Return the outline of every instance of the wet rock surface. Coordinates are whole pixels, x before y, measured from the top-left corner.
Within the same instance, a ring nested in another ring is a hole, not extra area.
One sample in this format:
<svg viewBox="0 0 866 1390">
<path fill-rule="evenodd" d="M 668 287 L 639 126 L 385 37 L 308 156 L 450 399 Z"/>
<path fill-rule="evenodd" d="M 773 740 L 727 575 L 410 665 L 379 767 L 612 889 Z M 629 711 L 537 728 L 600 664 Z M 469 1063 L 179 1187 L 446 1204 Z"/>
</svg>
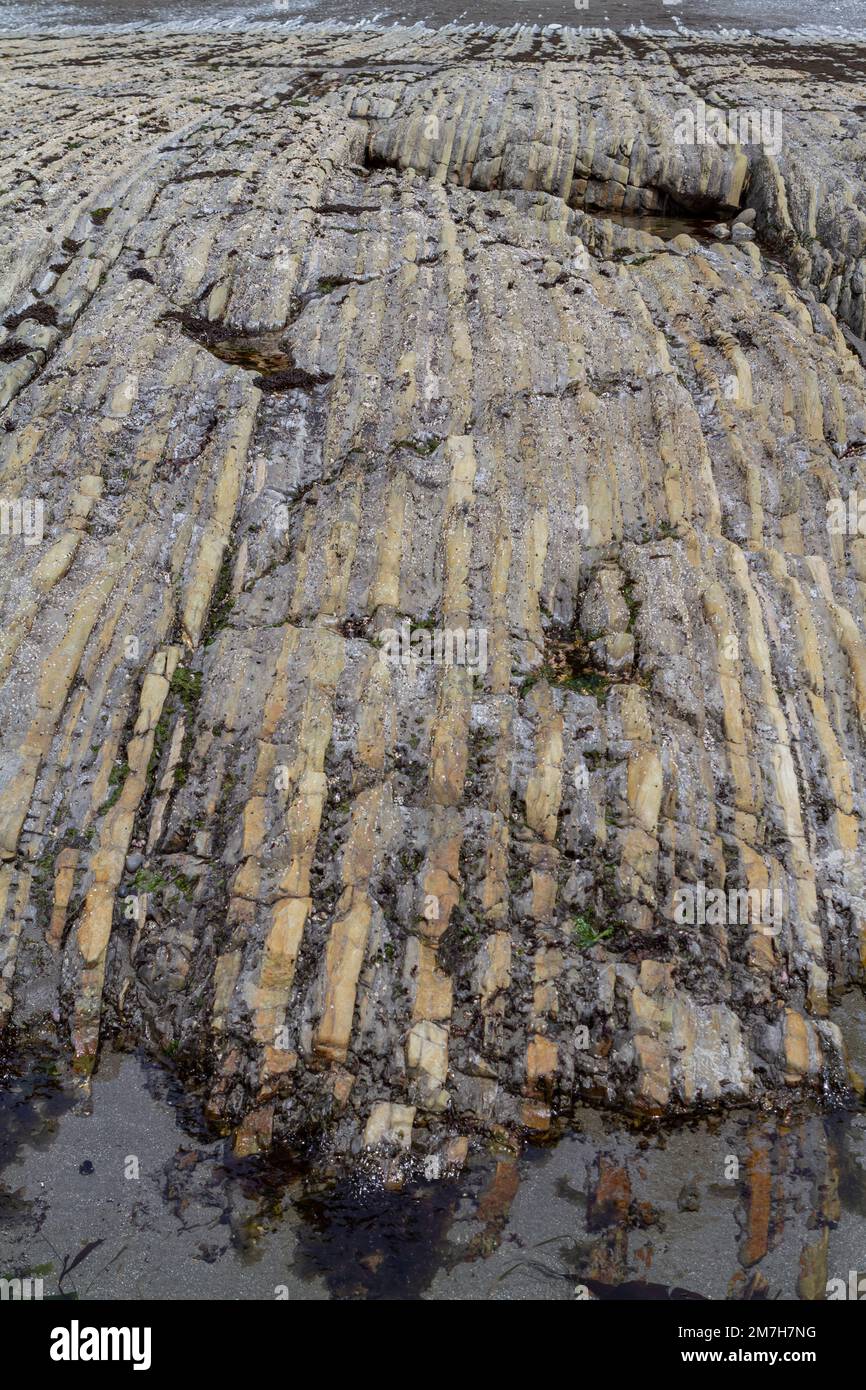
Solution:
<svg viewBox="0 0 866 1390">
<path fill-rule="evenodd" d="M 587 1104 L 653 1117 L 810 1100 L 853 1107 L 860 1085 L 829 1003 L 862 979 L 866 933 L 859 833 L 865 760 L 864 536 L 831 531 L 826 507 L 865 487 L 866 380 L 857 348 L 864 333 L 864 49 L 809 50 L 520 35 L 300 32 L 289 34 L 3 40 L 7 256 L 0 269 L 0 499 L 44 505 L 44 537 L 1 536 L 0 1013 L 15 1049 L 45 1038 L 86 1078 L 107 1038 L 167 1055 L 240 1159 L 283 1144 L 339 1167 L 366 1148 L 384 1150 L 394 1181 L 459 1172 L 477 1141 L 550 1134 Z M 582 1274 L 604 1285 L 638 1276 L 622 1246 L 641 1187 L 614 1152 L 594 1176 L 589 1227 L 614 1234 Z M 817 1147 L 821 1119 L 796 1139 L 755 1136 L 741 1220 L 745 1271 L 769 1256 L 773 1172 L 797 1143 Z M 699 103 L 782 113 L 781 148 L 678 144 L 678 113 Z M 779 896 L 779 917 L 676 919 L 677 895 L 695 890 Z M 461 662 L 429 660 L 441 634 L 474 635 Z M 695 1198 L 686 1172 L 669 1200 L 684 1221 Z M 821 1282 L 820 1220 L 817 1254 L 804 1257 L 804 1289 Z"/>
<path fill-rule="evenodd" d="M 65 1094 L 44 1060 L 14 1078 L 4 1071 L 3 1133 L 17 1139 L 0 1147 L 0 1263 L 4 1278 L 41 1279 L 43 1297 L 56 1299 L 433 1300 L 806 1300 L 854 1297 L 866 1232 L 866 1122 L 862 1112 L 774 1117 L 745 1112 L 668 1127 L 626 1130 L 612 1117 L 580 1109 L 573 1132 L 552 1147 L 472 1153 L 461 1173 L 416 1172 L 405 1184 L 385 1186 L 375 1165 L 328 1177 L 300 1165 L 231 1155 L 230 1144 L 209 1138 L 175 1078 L 151 1062 L 107 1053 L 88 1093 Z"/>
</svg>

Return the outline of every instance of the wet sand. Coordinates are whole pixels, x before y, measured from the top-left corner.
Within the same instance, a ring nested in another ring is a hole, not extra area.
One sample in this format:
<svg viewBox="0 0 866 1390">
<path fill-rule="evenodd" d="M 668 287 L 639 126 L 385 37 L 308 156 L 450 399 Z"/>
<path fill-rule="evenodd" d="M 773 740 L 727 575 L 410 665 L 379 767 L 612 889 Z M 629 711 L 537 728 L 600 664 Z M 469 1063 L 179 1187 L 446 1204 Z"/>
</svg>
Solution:
<svg viewBox="0 0 866 1390">
<path fill-rule="evenodd" d="M 107 1053 L 92 1084 L 92 1095 L 65 1092 L 46 1071 L 8 1080 L 2 1108 L 0 1273 L 5 1277 L 42 1277 L 45 1298 L 266 1300 L 353 1299 L 568 1300 L 595 1298 L 821 1298 L 829 1281 L 863 1268 L 866 1245 L 866 1116 L 860 1111 L 774 1117 L 743 1111 L 675 1126 L 623 1127 L 616 1117 L 587 1110 L 561 1141 L 516 1153 L 476 1148 L 460 1176 L 388 1188 L 374 1170 L 329 1179 L 297 1162 L 233 1158 L 227 1142 L 207 1136 L 169 1072 L 135 1056 Z"/>
</svg>

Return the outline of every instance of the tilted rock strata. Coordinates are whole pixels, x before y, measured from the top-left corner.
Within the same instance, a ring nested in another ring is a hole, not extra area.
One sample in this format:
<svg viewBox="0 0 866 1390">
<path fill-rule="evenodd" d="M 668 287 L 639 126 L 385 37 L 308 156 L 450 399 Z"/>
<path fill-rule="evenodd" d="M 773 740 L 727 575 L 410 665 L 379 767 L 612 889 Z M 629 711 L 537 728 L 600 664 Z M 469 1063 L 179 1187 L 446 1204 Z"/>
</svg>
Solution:
<svg viewBox="0 0 866 1390">
<path fill-rule="evenodd" d="M 107 1028 L 159 1045 L 204 1076 L 210 1109 L 247 1151 L 323 1129 L 335 1151 L 382 1142 L 458 1155 L 473 1129 L 545 1129 L 581 1099 L 657 1113 L 847 1086 L 844 1040 L 828 1016 L 828 990 L 863 977 L 866 925 L 859 843 L 864 764 L 866 540 L 829 531 L 826 502 L 865 488 L 866 377 L 848 338 L 863 333 L 861 183 L 831 142 L 862 152 L 861 80 L 826 85 L 808 110 L 804 74 L 746 53 L 598 49 L 565 35 L 560 52 L 515 51 L 520 34 L 490 39 L 482 64 L 460 36 L 330 36 L 302 30 L 284 38 L 7 40 L 19 77 L 7 86 L 8 166 L 26 160 L 3 213 L 20 240 L 5 269 L 0 499 L 45 499 L 44 541 L 2 537 L 0 860 L 2 1018 L 26 1035 L 57 1024 L 79 1069 L 91 1068 Z M 719 104 L 785 108 L 785 146 L 773 169 L 762 149 L 701 151 L 673 145 L 673 111 L 718 91 Z M 660 238 L 596 214 L 663 209 L 669 197 L 716 220 L 745 201 L 758 208 L 759 244 Z M 677 892 L 695 885 L 780 894 L 778 935 L 755 923 L 677 922 Z M 383 645 L 405 620 L 413 629 L 485 632 L 485 666 L 387 662 Z M 150 70 L 152 97 L 127 96 Z M 34 135 L 50 110 L 53 144 Z M 102 139 L 112 121 L 122 159 Z"/>
</svg>

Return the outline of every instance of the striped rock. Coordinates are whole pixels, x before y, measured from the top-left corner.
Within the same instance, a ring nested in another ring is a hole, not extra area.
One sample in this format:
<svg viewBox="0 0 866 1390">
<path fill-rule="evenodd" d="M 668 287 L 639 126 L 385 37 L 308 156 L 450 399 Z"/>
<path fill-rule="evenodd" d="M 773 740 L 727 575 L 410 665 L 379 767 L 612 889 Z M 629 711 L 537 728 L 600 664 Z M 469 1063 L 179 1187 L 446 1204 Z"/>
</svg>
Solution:
<svg viewBox="0 0 866 1390">
<path fill-rule="evenodd" d="M 0 1017 L 17 1046 L 48 1039 L 85 1075 L 107 1036 L 168 1053 L 244 1153 L 317 1134 L 337 1157 L 371 1146 L 454 1154 L 470 1132 L 543 1132 L 585 1100 L 651 1114 L 787 1097 L 852 1084 L 830 997 L 864 976 L 866 916 L 859 834 L 866 763 L 866 544 L 848 497 L 866 492 L 863 157 L 864 50 L 849 49 L 849 77 L 831 82 L 774 61 L 772 45 L 690 46 L 527 32 L 421 33 L 335 30 L 198 36 L 3 40 L 3 218 L 0 475 L 0 729 Z M 680 143 L 677 117 L 712 90 L 721 106 L 783 113 L 782 147 Z M 756 209 L 756 242 L 717 241 L 708 228 L 745 204 Z M 755 904 L 780 904 L 769 925 Z"/>
</svg>

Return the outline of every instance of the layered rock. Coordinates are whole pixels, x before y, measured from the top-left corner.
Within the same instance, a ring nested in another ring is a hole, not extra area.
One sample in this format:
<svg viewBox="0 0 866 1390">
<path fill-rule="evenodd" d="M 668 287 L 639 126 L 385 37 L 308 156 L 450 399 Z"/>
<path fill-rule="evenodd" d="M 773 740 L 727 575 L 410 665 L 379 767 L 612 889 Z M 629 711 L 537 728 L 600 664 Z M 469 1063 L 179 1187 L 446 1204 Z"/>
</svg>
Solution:
<svg viewBox="0 0 866 1390">
<path fill-rule="evenodd" d="M 833 990 L 863 977 L 866 930 L 859 838 L 864 768 L 866 539 L 828 526 L 828 506 L 866 489 L 866 379 L 855 349 L 863 330 L 862 81 L 817 82 L 794 53 L 610 44 L 569 36 L 300 32 L 289 35 L 5 41 L 18 77 L 6 87 L 6 220 L 18 239 L 4 270 L 0 500 L 5 500 L 0 773 L 1 1017 L 19 1041 L 49 1031 L 86 1074 L 107 1032 L 164 1049 L 198 1082 L 243 1152 L 320 1133 L 337 1153 L 384 1143 L 457 1161 L 475 1130 L 544 1131 L 582 1100 L 654 1114 L 848 1088 L 844 1039 L 828 1013 Z M 784 112 L 782 148 L 685 146 L 675 140 L 677 113 L 701 100 Z M 663 233 L 665 215 L 731 218 L 742 202 L 756 209 L 757 240 Z M 725 909 L 681 913 L 682 898 L 716 902 Z M 44 537 L 24 533 L 40 501 Z M 657 218 L 653 234 L 629 221 L 638 212 Z"/>
</svg>

